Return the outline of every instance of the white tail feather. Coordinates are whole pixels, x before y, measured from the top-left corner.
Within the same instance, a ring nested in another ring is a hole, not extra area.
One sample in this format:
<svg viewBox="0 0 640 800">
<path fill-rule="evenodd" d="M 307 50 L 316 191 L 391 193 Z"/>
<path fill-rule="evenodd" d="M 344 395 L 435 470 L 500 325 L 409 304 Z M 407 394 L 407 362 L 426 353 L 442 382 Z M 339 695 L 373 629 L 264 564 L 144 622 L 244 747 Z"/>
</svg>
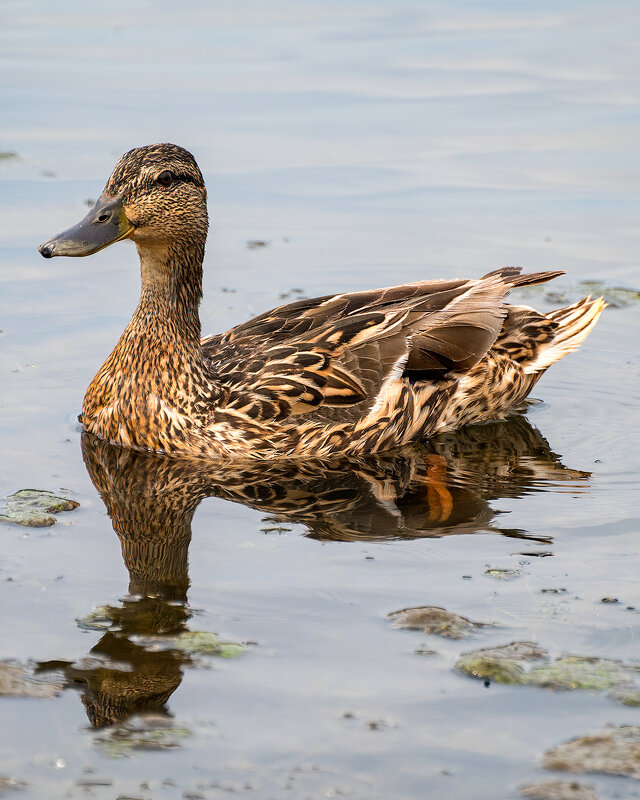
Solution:
<svg viewBox="0 0 640 800">
<path fill-rule="evenodd" d="M 541 349 L 536 360 L 526 366 L 525 373 L 530 374 L 540 372 L 579 347 L 596 323 L 606 304 L 602 297 L 592 300 L 590 296 L 572 305 L 550 313 L 546 317 L 557 322 L 559 326 L 552 340 Z"/>
</svg>

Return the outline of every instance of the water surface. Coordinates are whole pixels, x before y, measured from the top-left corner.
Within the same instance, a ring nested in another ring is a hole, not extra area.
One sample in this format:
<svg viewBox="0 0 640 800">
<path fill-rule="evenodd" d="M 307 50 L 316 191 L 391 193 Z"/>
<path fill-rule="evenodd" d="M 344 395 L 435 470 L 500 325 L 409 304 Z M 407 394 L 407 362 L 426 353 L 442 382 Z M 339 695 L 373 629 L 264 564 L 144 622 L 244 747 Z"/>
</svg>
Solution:
<svg viewBox="0 0 640 800">
<path fill-rule="evenodd" d="M 45 530 L 3 526 L 0 562 L 0 659 L 10 660 L 63 687 L 54 699 L 1 698 L 0 774 L 28 783 L 23 797 L 204 797 L 321 797 L 509 799 L 521 784 L 553 778 L 539 766 L 543 751 L 574 736 L 638 720 L 638 712 L 598 692 L 552 692 L 476 682 L 452 670 L 460 652 L 517 640 L 537 641 L 555 656 L 565 652 L 640 662 L 638 498 L 639 304 L 631 290 L 640 288 L 638 216 L 638 18 L 633 2 L 555 4 L 371 2 L 223 3 L 114 2 L 108 6 L 5 2 L 1 44 L 0 212 L 1 495 L 29 486 L 68 494 L 82 505 Z M 567 276 L 518 299 L 546 310 L 603 288 L 613 301 L 581 350 L 554 366 L 538 385 L 527 419 L 487 426 L 385 459 L 255 475 L 185 471 L 165 461 L 121 454 L 82 436 L 76 421 L 85 387 L 114 344 L 138 300 L 136 253 L 128 242 L 86 259 L 43 261 L 35 246 L 82 216 L 123 151 L 152 141 L 174 141 L 194 151 L 208 181 L 212 227 L 205 265 L 204 333 L 219 331 L 287 299 L 435 277 L 476 276 L 503 264 L 567 270 Z M 394 629 L 385 615 L 398 609 L 432 604 L 492 625 L 461 641 Z M 190 655 L 152 639 L 189 631 L 212 632 L 247 649 L 235 659 Z M 581 776 L 604 796 L 638 797 L 637 785 L 622 778 Z M 491 568 L 517 570 L 514 580 L 496 580 Z M 85 621 L 96 607 L 104 627 Z"/>
</svg>

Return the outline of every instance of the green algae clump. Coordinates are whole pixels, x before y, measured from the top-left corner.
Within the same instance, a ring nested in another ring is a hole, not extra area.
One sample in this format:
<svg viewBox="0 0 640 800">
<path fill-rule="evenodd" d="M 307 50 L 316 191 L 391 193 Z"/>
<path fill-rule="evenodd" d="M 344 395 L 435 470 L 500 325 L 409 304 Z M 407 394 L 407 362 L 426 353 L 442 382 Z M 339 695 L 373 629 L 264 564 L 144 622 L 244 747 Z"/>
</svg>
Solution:
<svg viewBox="0 0 640 800">
<path fill-rule="evenodd" d="M 534 667 L 527 676 L 527 684 L 555 690 L 569 690 L 576 689 L 601 691 L 618 687 L 629 682 L 629 676 L 633 674 L 634 668 L 625 667 L 620 661 L 592 657 L 572 656 L 568 655 L 560 657 L 551 663 Z"/>
<path fill-rule="evenodd" d="M 463 654 L 459 657 L 455 665 L 457 670 L 472 677 L 509 685 L 527 684 L 527 673 L 525 669 L 525 662 L 533 660 L 539 660 L 548 656 L 547 652 L 534 643 L 528 642 L 515 642 L 499 647 L 482 649 Z"/>
<path fill-rule="evenodd" d="M 531 642 L 515 642 L 504 646 L 473 651 L 461 655 L 454 666 L 457 670 L 472 677 L 509 685 L 526 685 L 558 691 L 567 690 L 608 691 L 611 698 L 625 705 L 640 706 L 640 669 L 617 660 L 585 656 L 565 655 L 551 661 L 546 650 Z M 529 666 L 527 662 L 544 660 L 544 662 Z"/>
<path fill-rule="evenodd" d="M 386 616 L 392 620 L 393 627 L 412 630 L 421 630 L 425 633 L 437 635 L 453 639 L 463 639 L 476 629 L 488 626 L 484 623 L 475 622 L 440 607 L 432 606 L 423 606 L 403 609 L 390 613 Z"/>
<path fill-rule="evenodd" d="M 48 527 L 54 524 L 56 520 L 50 515 L 77 509 L 80 504 L 73 500 L 55 495 L 49 491 L 30 489 L 23 489 L 5 497 L 0 502 L 0 521 L 31 527 Z"/>
</svg>

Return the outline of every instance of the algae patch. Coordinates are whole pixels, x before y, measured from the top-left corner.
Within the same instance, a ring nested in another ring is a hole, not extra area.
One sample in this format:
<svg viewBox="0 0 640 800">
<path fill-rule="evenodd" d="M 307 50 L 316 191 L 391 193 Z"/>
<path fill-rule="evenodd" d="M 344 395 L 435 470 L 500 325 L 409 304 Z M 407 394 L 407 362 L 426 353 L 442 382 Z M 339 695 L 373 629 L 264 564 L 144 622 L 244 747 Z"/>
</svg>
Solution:
<svg viewBox="0 0 640 800">
<path fill-rule="evenodd" d="M 51 699 L 59 695 L 62 691 L 63 687 L 62 683 L 35 679 L 30 671 L 18 663 L 5 661 L 0 663 L 0 697 L 13 697 Z"/>
<path fill-rule="evenodd" d="M 640 291 L 633 288 L 621 286 L 612 286 L 601 280 L 583 280 L 550 290 L 544 286 L 534 286 L 518 289 L 516 296 L 526 298 L 543 295 L 545 301 L 555 304 L 573 303 L 581 299 L 588 294 L 602 296 L 609 306 L 616 308 L 626 307 L 637 304 L 640 300 Z"/>
<path fill-rule="evenodd" d="M 597 794 L 591 785 L 582 784 L 575 781 L 551 781 L 537 784 L 533 784 L 520 787 L 519 792 L 520 795 L 531 800 L 598 800 Z"/>
<path fill-rule="evenodd" d="M 175 636 L 162 636 L 132 637 L 132 641 L 151 652 L 155 651 L 170 650 L 180 652 L 190 656 L 198 655 L 211 656 L 222 658 L 234 658 L 243 654 L 248 647 L 244 644 L 222 640 L 217 634 L 210 632 L 185 631 Z"/>
<path fill-rule="evenodd" d="M 542 763 L 546 769 L 563 771 L 619 775 L 640 779 L 640 726 L 620 726 L 595 735 L 574 738 L 549 750 L 544 754 Z"/>
<path fill-rule="evenodd" d="M 57 521 L 50 515 L 73 510 L 79 507 L 79 502 L 55 495 L 49 491 L 30 489 L 23 489 L 5 497 L 0 502 L 0 521 L 31 527 L 49 527 Z"/>
<path fill-rule="evenodd" d="M 453 639 L 461 639 L 466 637 L 478 628 L 487 627 L 486 623 L 475 622 L 440 607 L 432 606 L 424 606 L 398 610 L 387 615 L 395 628 L 414 630 L 421 630 L 425 633 L 437 635 Z"/>
<path fill-rule="evenodd" d="M 95 736 L 95 742 L 108 757 L 119 758 L 130 756 L 140 751 L 161 751 L 175 749 L 181 746 L 183 740 L 192 736 L 191 730 L 184 726 L 178 725 L 172 718 L 149 714 L 130 718 L 126 721 L 100 731 Z"/>
<path fill-rule="evenodd" d="M 563 656 L 550 663 L 536 667 L 528 675 L 528 684 L 556 690 L 564 690 L 577 689 L 601 691 L 616 688 L 626 684 L 630 685 L 636 669 L 632 667 L 627 667 L 619 661 L 592 657 L 572 656 Z"/>
<path fill-rule="evenodd" d="M 463 654 L 458 659 L 455 665 L 457 670 L 472 677 L 507 684 L 527 684 L 526 676 L 525 663 L 530 661 L 539 660 L 547 657 L 548 653 L 536 644 L 529 642 L 513 642 L 500 647 L 482 649 Z"/>
<path fill-rule="evenodd" d="M 514 642 L 506 646 L 477 650 L 461 655 L 454 666 L 457 670 L 472 677 L 510 685 L 527 685 L 553 690 L 575 690 L 608 691 L 612 698 L 626 705 L 637 705 L 640 701 L 640 668 L 627 665 L 617 660 L 586 656 L 564 655 L 550 661 L 548 652 L 534 643 L 526 642 Z M 544 662 L 530 665 L 533 661 Z"/>
</svg>

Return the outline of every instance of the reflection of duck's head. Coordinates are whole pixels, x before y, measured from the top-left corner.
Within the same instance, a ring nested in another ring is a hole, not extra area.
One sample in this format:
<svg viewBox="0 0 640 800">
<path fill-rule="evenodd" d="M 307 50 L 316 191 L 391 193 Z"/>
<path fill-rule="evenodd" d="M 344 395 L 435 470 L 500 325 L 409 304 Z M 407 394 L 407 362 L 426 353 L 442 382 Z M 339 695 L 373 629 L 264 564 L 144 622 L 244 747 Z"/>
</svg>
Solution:
<svg viewBox="0 0 640 800">
<path fill-rule="evenodd" d="M 93 481 L 104 501 L 126 552 L 140 551 L 140 547 L 176 546 L 179 542 L 188 543 L 192 516 L 201 498 L 215 496 L 249 505 L 282 520 L 305 524 L 313 538 L 347 539 L 410 538 L 487 530 L 494 514 L 487 501 L 504 496 L 512 497 L 560 484 L 584 488 L 588 474 L 565 468 L 540 433 L 521 416 L 508 421 L 473 427 L 434 440 L 425 445 L 388 454 L 359 458 L 341 458 L 321 461 L 226 464 L 222 466 L 199 462 L 187 462 L 123 449 L 87 434 L 83 437 L 84 459 Z"/>
</svg>

